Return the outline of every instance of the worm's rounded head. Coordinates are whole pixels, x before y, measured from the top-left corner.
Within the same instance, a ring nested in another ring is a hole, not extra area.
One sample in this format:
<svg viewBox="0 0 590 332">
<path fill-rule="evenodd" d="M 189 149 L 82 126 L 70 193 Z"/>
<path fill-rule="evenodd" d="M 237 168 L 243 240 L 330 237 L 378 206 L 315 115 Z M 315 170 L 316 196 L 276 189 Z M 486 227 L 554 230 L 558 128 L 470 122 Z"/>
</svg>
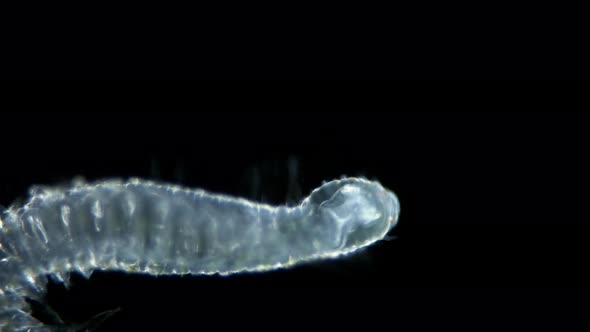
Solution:
<svg viewBox="0 0 590 332">
<path fill-rule="evenodd" d="M 354 249 L 371 243 L 381 239 L 397 224 L 400 209 L 399 202 L 395 194 L 382 187 L 379 183 L 357 178 L 349 178 L 342 180 L 338 180 L 325 184 L 324 200 L 319 205 L 321 217 L 330 221 L 334 228 L 335 244 L 340 250 Z"/>
</svg>

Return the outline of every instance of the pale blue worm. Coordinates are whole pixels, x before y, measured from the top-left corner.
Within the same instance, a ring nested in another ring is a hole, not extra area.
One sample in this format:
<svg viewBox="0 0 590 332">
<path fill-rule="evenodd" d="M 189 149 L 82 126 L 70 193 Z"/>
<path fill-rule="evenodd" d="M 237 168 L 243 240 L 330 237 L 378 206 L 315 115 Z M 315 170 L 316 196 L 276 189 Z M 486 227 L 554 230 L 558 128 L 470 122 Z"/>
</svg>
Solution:
<svg viewBox="0 0 590 332">
<path fill-rule="evenodd" d="M 81 184 L 68 188 L 32 188 L 28 202 L 22 207 L 12 207 L 3 213 L 0 223 L 0 331 L 54 331 L 53 327 L 47 326 L 33 318 L 24 297 L 39 298 L 44 294 L 47 275 L 53 275 L 62 280 L 65 273 L 76 269 L 87 276 L 95 269 L 116 270 L 154 274 L 218 274 L 223 275 L 251 271 L 264 271 L 287 267 L 298 263 L 348 254 L 382 239 L 396 225 L 400 209 L 396 195 L 376 182 L 360 178 L 344 178 L 322 184 L 297 206 L 270 206 L 224 195 L 135 179 L 126 182 L 108 181 L 91 184 Z"/>
</svg>

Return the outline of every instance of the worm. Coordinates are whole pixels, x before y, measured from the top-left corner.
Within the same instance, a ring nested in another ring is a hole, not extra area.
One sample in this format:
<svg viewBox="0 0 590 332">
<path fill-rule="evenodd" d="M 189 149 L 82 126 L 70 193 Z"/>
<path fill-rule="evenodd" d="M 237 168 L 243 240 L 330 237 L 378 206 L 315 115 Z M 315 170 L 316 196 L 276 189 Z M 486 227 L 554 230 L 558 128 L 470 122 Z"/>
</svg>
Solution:
<svg viewBox="0 0 590 332">
<path fill-rule="evenodd" d="M 54 327 L 46 325 L 32 317 L 25 298 L 41 298 L 49 274 L 63 281 L 65 273 L 75 270 L 87 276 L 97 269 L 144 273 L 155 275 L 184 274 L 202 275 L 211 274 L 227 275 L 236 273 L 265 271 L 288 267 L 299 263 L 350 254 L 383 238 L 397 224 L 400 207 L 396 195 L 377 182 L 362 178 L 351 177 L 327 182 L 315 190 L 297 206 L 274 206 L 252 202 L 245 199 L 167 184 L 135 179 L 126 182 L 111 180 L 89 184 L 83 183 L 67 188 L 33 187 L 25 206 L 9 208 L 2 213 L 0 220 L 0 331 L 57 331 Z"/>
</svg>

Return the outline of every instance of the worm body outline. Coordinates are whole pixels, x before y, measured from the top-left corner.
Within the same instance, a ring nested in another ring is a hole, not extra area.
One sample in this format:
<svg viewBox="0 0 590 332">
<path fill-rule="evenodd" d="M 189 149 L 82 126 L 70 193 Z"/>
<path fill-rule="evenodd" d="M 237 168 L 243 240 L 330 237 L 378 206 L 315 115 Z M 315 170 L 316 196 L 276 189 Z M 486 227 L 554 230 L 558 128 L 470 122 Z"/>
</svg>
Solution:
<svg viewBox="0 0 590 332">
<path fill-rule="evenodd" d="M 259 272 L 288 267 L 299 263 L 349 254 L 382 239 L 397 224 L 400 208 L 396 195 L 375 181 L 353 177 L 326 182 L 316 189 L 297 206 L 273 206 L 227 195 L 134 178 L 126 182 L 110 180 L 89 184 L 81 183 L 69 188 L 32 187 L 28 202 L 22 207 L 11 207 L 0 217 L 0 331 L 54 331 L 32 317 L 25 302 L 24 297 L 39 298 L 43 293 L 47 275 L 54 275 L 62 281 L 68 271 L 77 270 L 88 276 L 97 269 L 154 274 L 215 274 L 226 275 L 243 272 Z"/>
</svg>

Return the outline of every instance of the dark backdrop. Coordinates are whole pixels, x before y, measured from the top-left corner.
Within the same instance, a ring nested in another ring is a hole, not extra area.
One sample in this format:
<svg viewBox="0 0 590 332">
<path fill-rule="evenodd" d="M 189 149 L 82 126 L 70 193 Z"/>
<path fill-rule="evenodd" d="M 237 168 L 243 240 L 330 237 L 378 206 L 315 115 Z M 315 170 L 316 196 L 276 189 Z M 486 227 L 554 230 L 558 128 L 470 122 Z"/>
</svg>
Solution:
<svg viewBox="0 0 590 332">
<path fill-rule="evenodd" d="M 376 329 L 407 330 L 525 330 L 534 325 L 560 327 L 579 324 L 577 318 L 587 310 L 588 217 L 578 211 L 585 204 L 584 187 L 586 122 L 581 114 L 557 112 L 556 106 L 573 110 L 572 106 L 559 102 L 548 107 L 556 112 L 532 111 L 544 100 L 511 100 L 491 95 L 455 99 L 421 91 L 397 100 L 385 93 L 376 101 L 371 94 L 352 100 L 340 94 L 282 95 L 256 91 L 257 98 L 225 90 L 205 99 L 183 97 L 180 102 L 174 92 L 156 101 L 136 88 L 129 88 L 130 94 L 80 96 L 40 98 L 6 116 L 3 126 L 4 144 L 0 176 L 2 205 L 24 198 L 29 185 L 64 183 L 79 174 L 89 179 L 140 177 L 172 182 L 279 204 L 300 199 L 324 181 L 347 175 L 375 179 L 398 194 L 402 209 L 399 224 L 390 234 L 396 239 L 379 243 L 358 255 L 274 272 L 226 277 L 154 277 L 97 272 L 89 281 L 73 274 L 73 288 L 67 292 L 57 284 L 50 284 L 48 302 L 69 321 L 84 320 L 97 313 L 119 307 L 123 309 L 100 327 L 100 331 L 163 330 L 280 330 L 290 328 L 302 330 Z M 43 108 L 65 108 L 76 112 L 23 112 Z M 514 105 L 524 106 L 519 113 Z"/>
</svg>

